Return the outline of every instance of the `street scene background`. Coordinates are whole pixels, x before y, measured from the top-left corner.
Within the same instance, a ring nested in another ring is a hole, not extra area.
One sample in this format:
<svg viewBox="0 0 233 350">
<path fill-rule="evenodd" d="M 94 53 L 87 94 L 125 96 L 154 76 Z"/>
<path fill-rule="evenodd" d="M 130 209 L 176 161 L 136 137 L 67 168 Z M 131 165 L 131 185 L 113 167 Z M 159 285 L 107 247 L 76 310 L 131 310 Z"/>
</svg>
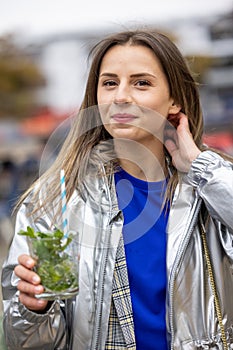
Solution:
<svg viewBox="0 0 233 350">
<path fill-rule="evenodd" d="M 177 45 L 186 58 L 199 85 L 204 116 L 205 128 L 204 143 L 233 155 L 233 2 L 226 0 L 213 6 L 212 2 L 191 1 L 187 2 L 167 0 L 162 4 L 152 1 L 146 2 L 142 9 L 136 2 L 119 1 L 116 10 L 113 4 L 111 9 L 104 1 L 92 4 L 88 2 L 85 6 L 86 12 L 81 12 L 76 2 L 69 0 L 58 4 L 54 1 L 32 5 L 28 0 L 20 1 L 10 0 L 4 4 L 0 4 L 0 270 L 13 236 L 15 215 L 11 212 L 20 195 L 53 161 L 69 129 L 72 118 L 78 110 L 82 100 L 89 65 L 88 53 L 93 44 L 107 34 L 111 34 L 117 31 L 143 27 L 155 29 L 168 35 Z M 0 292 L 0 350 L 5 349 L 2 331 L 2 298 Z"/>
</svg>

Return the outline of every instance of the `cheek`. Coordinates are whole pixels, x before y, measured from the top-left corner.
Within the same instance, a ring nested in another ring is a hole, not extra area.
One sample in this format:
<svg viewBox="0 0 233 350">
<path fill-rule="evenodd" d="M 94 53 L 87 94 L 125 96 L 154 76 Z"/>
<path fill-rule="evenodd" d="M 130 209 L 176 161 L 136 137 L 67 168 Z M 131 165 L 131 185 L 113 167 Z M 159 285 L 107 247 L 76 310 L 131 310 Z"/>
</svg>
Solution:
<svg viewBox="0 0 233 350">
<path fill-rule="evenodd" d="M 167 121 L 166 116 L 161 113 L 161 111 L 151 109 L 151 110 L 145 112 L 144 125 L 145 129 L 150 132 L 155 136 L 159 134 L 163 133 L 163 131 Z"/>
<path fill-rule="evenodd" d="M 105 92 L 101 89 L 97 89 L 97 102 L 100 106 L 100 104 L 105 104 L 110 102 L 111 100 L 111 95 L 108 91 L 108 93 Z"/>
<path fill-rule="evenodd" d="M 169 113 L 170 103 L 168 103 L 168 101 L 162 98 L 158 101 L 154 101 L 149 105 L 148 103 L 148 107 L 150 108 L 164 117 L 167 118 Z"/>
<path fill-rule="evenodd" d="M 102 122 L 105 128 L 108 126 L 105 124 L 109 123 L 109 115 L 110 105 L 106 103 L 103 103 L 100 99 L 100 102 L 98 99 L 98 108 L 101 119 Z"/>
</svg>

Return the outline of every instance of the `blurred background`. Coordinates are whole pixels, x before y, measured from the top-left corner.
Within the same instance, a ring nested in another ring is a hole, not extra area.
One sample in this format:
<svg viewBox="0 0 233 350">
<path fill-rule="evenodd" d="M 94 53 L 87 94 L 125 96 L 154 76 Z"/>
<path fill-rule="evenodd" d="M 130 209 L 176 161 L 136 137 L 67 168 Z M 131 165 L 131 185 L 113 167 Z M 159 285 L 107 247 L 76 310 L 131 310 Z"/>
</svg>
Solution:
<svg viewBox="0 0 233 350">
<path fill-rule="evenodd" d="M 11 212 L 18 197 L 44 169 L 53 159 L 69 128 L 70 119 L 80 106 L 84 92 L 88 68 L 88 52 L 93 44 L 107 34 L 122 30 L 143 27 L 150 27 L 166 34 L 172 38 L 187 59 L 200 87 L 201 99 L 204 113 L 205 129 L 204 142 L 233 155 L 233 0 L 222 0 L 218 2 L 197 0 L 164 0 L 160 2 L 153 0 L 146 0 L 143 4 L 133 0 L 112 2 L 104 1 L 79 3 L 75 0 L 45 1 L 35 2 L 27 0 L 8 0 L 0 3 L 0 270 L 13 235 L 14 217 Z M 0 325 L 0 350 L 5 349 Z M 2 305 L 0 305 L 0 320 L 2 313 Z"/>
</svg>

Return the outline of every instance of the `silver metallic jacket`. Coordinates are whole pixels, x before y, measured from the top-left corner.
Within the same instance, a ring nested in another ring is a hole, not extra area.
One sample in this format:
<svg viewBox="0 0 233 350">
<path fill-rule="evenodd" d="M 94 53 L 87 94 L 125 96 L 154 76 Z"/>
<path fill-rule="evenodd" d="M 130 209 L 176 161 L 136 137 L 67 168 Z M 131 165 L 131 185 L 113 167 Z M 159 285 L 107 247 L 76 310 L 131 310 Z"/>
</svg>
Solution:
<svg viewBox="0 0 233 350">
<path fill-rule="evenodd" d="M 211 151 L 205 151 L 194 161 L 188 174 L 182 176 L 182 189 L 177 188 L 170 211 L 167 233 L 167 327 L 169 348 L 189 350 L 196 349 L 224 349 L 215 310 L 214 302 L 204 257 L 198 221 L 201 204 L 203 201 L 211 217 L 206 228 L 207 239 L 214 271 L 224 325 L 229 349 L 233 349 L 233 165 Z M 112 297 L 112 284 L 117 248 L 121 237 L 123 222 L 122 214 L 118 208 L 113 176 L 97 177 L 94 168 L 88 174 L 81 193 L 75 192 L 68 204 L 68 212 L 70 229 L 79 232 L 80 247 L 79 294 L 75 300 L 68 300 L 64 303 L 55 301 L 45 313 L 39 314 L 30 311 L 18 301 L 17 279 L 13 272 L 18 256 L 23 253 L 28 253 L 28 247 L 25 238 L 16 234 L 3 268 L 2 279 L 4 311 L 4 328 L 8 349 L 40 349 L 79 350 L 106 349 L 105 344 L 108 332 L 109 316 Z M 51 216 L 47 214 L 32 223 L 26 213 L 32 209 L 29 198 L 21 208 L 17 216 L 16 225 L 16 232 L 30 225 L 39 230 L 51 229 Z M 121 349 L 131 348 L 125 339 L 125 344 Z M 111 349 L 118 349 L 113 340 Z M 123 335 L 126 329 L 122 329 Z"/>
</svg>

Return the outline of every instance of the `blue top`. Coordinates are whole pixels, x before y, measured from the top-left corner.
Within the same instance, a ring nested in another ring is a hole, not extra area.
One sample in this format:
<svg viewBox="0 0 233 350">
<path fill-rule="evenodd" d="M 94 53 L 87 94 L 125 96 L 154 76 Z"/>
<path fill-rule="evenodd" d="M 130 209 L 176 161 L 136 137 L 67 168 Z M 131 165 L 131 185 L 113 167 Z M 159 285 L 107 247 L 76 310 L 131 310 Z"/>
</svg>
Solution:
<svg viewBox="0 0 233 350">
<path fill-rule="evenodd" d="M 119 207 L 123 212 L 124 220 L 123 234 L 131 295 L 133 311 L 136 342 L 137 350 L 163 350 L 167 348 L 166 335 L 165 313 L 166 281 L 166 228 L 169 210 L 164 209 L 161 213 L 161 208 L 166 188 L 166 180 L 158 182 L 148 182 L 135 178 L 123 170 L 121 170 L 115 174 L 116 189 Z"/>
</svg>

